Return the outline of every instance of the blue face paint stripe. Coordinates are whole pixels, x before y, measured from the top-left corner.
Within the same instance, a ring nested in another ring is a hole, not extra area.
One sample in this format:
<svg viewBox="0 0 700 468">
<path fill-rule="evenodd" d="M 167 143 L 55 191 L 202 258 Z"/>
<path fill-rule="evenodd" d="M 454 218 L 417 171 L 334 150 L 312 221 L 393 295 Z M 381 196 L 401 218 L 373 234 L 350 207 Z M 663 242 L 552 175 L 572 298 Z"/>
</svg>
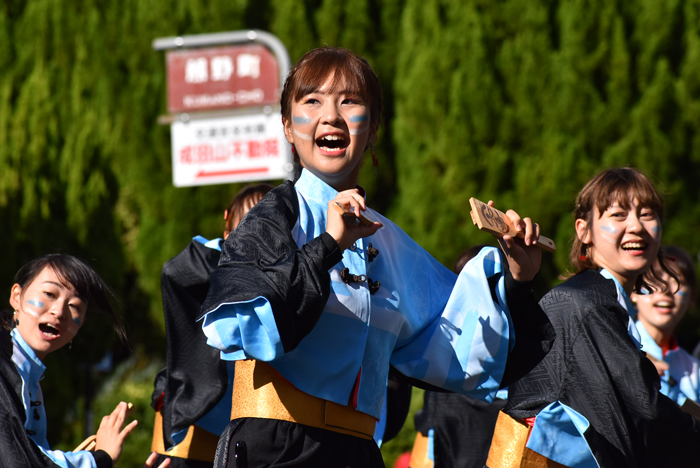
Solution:
<svg viewBox="0 0 700 468">
<path fill-rule="evenodd" d="M 43 307 L 46 305 L 42 302 L 40 301 L 30 300 L 26 300 L 27 303 L 36 307 Z"/>
<path fill-rule="evenodd" d="M 78 318 L 73 318 L 73 322 L 77 324 L 79 326 L 83 325 L 82 324 L 81 320 Z"/>
<path fill-rule="evenodd" d="M 350 117 L 350 121 L 355 123 L 360 122 L 364 122 L 368 120 L 368 117 L 365 115 L 355 115 L 357 116 L 352 116 Z"/>
<path fill-rule="evenodd" d="M 307 124 L 311 123 L 311 118 L 300 116 L 294 116 L 293 119 L 294 123 L 301 124 Z"/>
<path fill-rule="evenodd" d="M 614 228 L 609 226 L 601 225 L 600 228 L 601 229 L 607 232 L 612 233 L 618 233 L 618 230 Z"/>
</svg>

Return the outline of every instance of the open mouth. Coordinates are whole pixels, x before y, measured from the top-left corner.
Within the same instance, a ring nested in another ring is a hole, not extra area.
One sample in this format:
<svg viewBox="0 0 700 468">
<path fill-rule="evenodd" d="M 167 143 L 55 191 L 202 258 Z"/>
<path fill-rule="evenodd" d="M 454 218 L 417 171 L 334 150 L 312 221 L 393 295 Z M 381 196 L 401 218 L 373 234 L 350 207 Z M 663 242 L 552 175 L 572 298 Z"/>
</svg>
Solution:
<svg viewBox="0 0 700 468">
<path fill-rule="evenodd" d="M 669 301 L 659 301 L 655 303 L 654 302 L 654 307 L 658 309 L 665 309 L 669 311 L 671 311 L 673 308 L 675 304 Z"/>
<path fill-rule="evenodd" d="M 337 152 L 346 148 L 349 143 L 343 135 L 333 134 L 328 134 L 330 135 L 325 135 L 315 140 L 316 144 L 318 145 L 321 150 L 329 152 Z"/>
<path fill-rule="evenodd" d="M 643 242 L 627 242 L 622 245 L 622 249 L 626 251 L 644 251 L 646 248 L 646 244 Z"/>
<path fill-rule="evenodd" d="M 43 335 L 50 338 L 54 338 L 59 336 L 60 334 L 60 330 L 54 326 L 48 323 L 43 323 L 39 325 L 39 328 Z"/>
</svg>

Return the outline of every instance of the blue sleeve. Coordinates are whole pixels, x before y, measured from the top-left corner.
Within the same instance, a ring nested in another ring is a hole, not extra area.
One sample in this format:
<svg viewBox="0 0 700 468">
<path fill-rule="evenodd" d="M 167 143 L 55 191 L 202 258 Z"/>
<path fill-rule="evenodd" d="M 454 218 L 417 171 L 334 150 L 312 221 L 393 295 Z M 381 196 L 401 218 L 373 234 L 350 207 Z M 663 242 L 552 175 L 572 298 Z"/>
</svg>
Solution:
<svg viewBox="0 0 700 468">
<path fill-rule="evenodd" d="M 264 361 L 271 361 L 283 354 L 284 350 L 269 301 L 262 296 L 249 301 L 222 304 L 217 308 L 205 315 L 202 327 L 209 345 L 220 350 L 222 359 L 231 361 L 251 358 Z"/>
<path fill-rule="evenodd" d="M 92 453 L 88 451 L 66 452 L 55 450 L 46 450 L 41 447 L 39 448 L 57 465 L 63 468 L 99 468 Z"/>
<path fill-rule="evenodd" d="M 442 279 L 436 274 L 430 276 L 429 301 L 413 299 L 404 302 L 416 308 L 404 314 L 409 317 L 427 317 L 430 321 L 415 324 L 417 331 L 406 341 L 399 340 L 397 347 L 392 355 L 391 364 L 404 375 L 452 391 L 490 402 L 494 399 L 499 389 L 510 349 L 515 342 L 505 295 L 502 259 L 497 249 L 483 249 L 477 257 L 470 261 L 455 280 Z M 493 297 L 489 280 L 496 276 L 497 284 L 496 288 L 497 302 Z M 430 307 L 434 309 L 427 315 L 422 307 Z M 421 306 L 418 310 L 415 305 Z"/>
</svg>

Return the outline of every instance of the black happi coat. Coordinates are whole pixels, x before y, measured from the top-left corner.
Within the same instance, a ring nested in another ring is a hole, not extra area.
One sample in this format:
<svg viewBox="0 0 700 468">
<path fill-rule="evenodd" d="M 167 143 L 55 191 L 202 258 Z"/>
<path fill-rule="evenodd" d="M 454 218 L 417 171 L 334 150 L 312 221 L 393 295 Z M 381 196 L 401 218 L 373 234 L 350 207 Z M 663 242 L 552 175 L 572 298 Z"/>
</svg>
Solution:
<svg viewBox="0 0 700 468">
<path fill-rule="evenodd" d="M 193 240 L 183 251 L 164 265 L 161 282 L 167 341 L 167 367 L 159 372 L 156 378 L 153 399 L 154 406 L 163 392 L 162 416 L 164 445 L 167 449 L 173 445 L 171 434 L 184 430 L 194 424 L 211 410 L 225 394 L 228 384 L 228 375 L 225 362 L 219 359 L 219 351 L 207 345 L 200 326 L 196 321 L 209 287 L 209 277 L 218 264 L 220 252 Z"/>
<path fill-rule="evenodd" d="M 24 427 L 26 414 L 22 399 L 22 380 L 12 359 L 13 349 L 12 337 L 9 331 L 0 327 L 0 468 L 53 468 L 57 466 L 49 457 L 44 454 L 36 443 L 29 436 Z M 112 459 L 102 450 L 93 453 L 98 468 L 112 468 Z"/>
<path fill-rule="evenodd" d="M 618 303 L 615 283 L 594 270 L 588 270 L 574 276 L 545 295 L 539 303 L 554 326 L 557 338 L 550 352 L 533 371 L 510 387 L 506 413 L 516 418 L 532 417 L 553 401 L 560 401 L 588 418 L 590 426 L 584 435 L 597 461 L 602 468 L 700 466 L 700 425 L 671 400 L 659 393 L 659 377 L 653 365 L 635 345 L 627 330 L 629 319 L 628 312 Z"/>
<path fill-rule="evenodd" d="M 291 182 L 286 182 L 270 192 L 251 210 L 224 245 L 220 261 L 221 266 L 212 275 L 209 293 L 202 307 L 202 316 L 222 303 L 249 301 L 262 296 L 269 300 L 285 353 L 293 350 L 314 327 L 325 307 L 331 290 L 329 269 L 341 260 L 342 254 L 333 238 L 326 232 L 299 248 L 290 234 L 299 216 L 296 190 Z M 239 450 L 247 454 L 249 466 L 272 466 L 284 462 L 286 466 L 383 466 L 375 442 L 320 429 L 305 427 L 284 421 L 248 418 L 232 421 L 219 441 L 215 467 L 236 466 L 235 454 Z M 502 382 L 505 387 L 529 371 L 547 352 L 554 338 L 553 329 L 534 298 L 530 285 L 517 282 L 510 275 L 506 275 L 506 290 L 516 337 L 515 347 L 509 355 Z M 431 386 L 400 375 L 398 379 L 427 388 Z"/>
</svg>

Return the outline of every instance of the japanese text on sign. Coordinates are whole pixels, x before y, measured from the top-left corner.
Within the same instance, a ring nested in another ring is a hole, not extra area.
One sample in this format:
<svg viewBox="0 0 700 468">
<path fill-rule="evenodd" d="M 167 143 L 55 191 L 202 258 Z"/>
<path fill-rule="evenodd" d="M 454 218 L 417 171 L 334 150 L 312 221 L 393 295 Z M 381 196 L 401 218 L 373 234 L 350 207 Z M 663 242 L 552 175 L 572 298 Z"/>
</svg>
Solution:
<svg viewBox="0 0 700 468">
<path fill-rule="evenodd" d="M 291 169 L 291 160 L 287 142 L 284 137 L 280 113 L 275 113 L 268 115 L 231 116 L 223 118 L 195 120 L 187 122 L 175 122 L 172 126 L 173 170 L 173 180 L 175 186 L 184 186 L 282 178 L 288 177 Z"/>
</svg>

